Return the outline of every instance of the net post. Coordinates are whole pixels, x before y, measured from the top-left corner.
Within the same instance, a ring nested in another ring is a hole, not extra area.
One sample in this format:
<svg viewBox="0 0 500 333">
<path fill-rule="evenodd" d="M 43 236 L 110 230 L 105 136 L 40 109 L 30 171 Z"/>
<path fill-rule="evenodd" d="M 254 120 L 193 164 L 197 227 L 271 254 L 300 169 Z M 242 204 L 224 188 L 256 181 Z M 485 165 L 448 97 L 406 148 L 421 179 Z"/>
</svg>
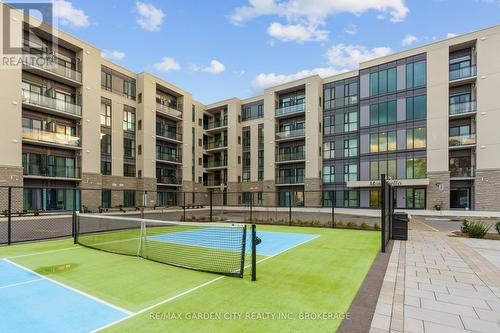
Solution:
<svg viewBox="0 0 500 333">
<path fill-rule="evenodd" d="M 254 281 L 256 281 L 256 238 L 257 240 L 256 233 L 256 224 L 252 224 L 252 245 L 251 243 L 252 249 L 252 276 L 251 280 Z"/>
<path fill-rule="evenodd" d="M 12 241 L 12 219 L 11 221 L 12 213 L 12 187 L 9 186 L 8 189 L 8 208 L 7 231 L 7 244 L 10 245 Z"/>
<path fill-rule="evenodd" d="M 334 197 L 334 191 L 332 191 L 330 192 L 331 206 L 331 212 L 332 224 L 332 228 L 335 228 L 335 217 L 334 208 L 335 204 Z"/>
<path fill-rule="evenodd" d="M 381 252 L 385 253 L 386 252 L 385 245 L 385 227 L 386 229 L 385 222 L 385 204 L 386 206 L 385 195 L 386 188 L 385 179 L 385 174 L 382 174 L 381 177 L 381 197 L 380 195 L 381 201 L 381 248 Z"/>
<path fill-rule="evenodd" d="M 73 213 L 73 218 L 74 236 L 74 244 L 77 244 L 78 242 L 79 224 L 79 218 L 78 213 L 79 212 L 75 211 Z"/>
<path fill-rule="evenodd" d="M 209 193 L 209 197 L 210 213 L 210 222 L 212 222 L 213 218 L 213 191 L 210 190 Z"/>
</svg>

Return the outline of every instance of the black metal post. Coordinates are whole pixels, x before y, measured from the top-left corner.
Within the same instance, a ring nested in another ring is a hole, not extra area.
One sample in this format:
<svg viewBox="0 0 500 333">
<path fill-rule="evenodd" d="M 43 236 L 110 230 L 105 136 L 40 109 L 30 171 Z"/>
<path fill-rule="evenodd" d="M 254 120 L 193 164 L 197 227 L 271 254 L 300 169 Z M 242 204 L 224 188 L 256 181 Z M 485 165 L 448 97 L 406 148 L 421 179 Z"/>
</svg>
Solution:
<svg viewBox="0 0 500 333">
<path fill-rule="evenodd" d="M 289 226 L 293 225 L 292 224 L 292 201 L 290 197 L 289 204 Z"/>
<path fill-rule="evenodd" d="M 9 187 L 8 190 L 8 209 L 7 232 L 8 230 L 7 244 L 10 245 L 11 243 L 11 229 L 12 204 L 12 187 Z"/>
<path fill-rule="evenodd" d="M 335 221 L 334 208 L 335 204 L 334 199 L 334 193 L 333 191 L 329 193 L 332 195 L 330 196 L 331 202 L 331 214 L 332 224 L 332 228 L 335 228 Z"/>
<path fill-rule="evenodd" d="M 74 243 L 76 244 L 76 202 L 77 204 L 76 197 L 76 189 L 73 189 L 73 204 L 72 223 L 72 235 L 74 239 Z"/>
<path fill-rule="evenodd" d="M 254 224 L 252 224 L 252 281 L 256 281 L 256 242 L 257 238 L 256 231 L 256 225 Z"/>
<path fill-rule="evenodd" d="M 385 229 L 386 228 L 385 224 L 385 205 L 387 204 L 385 198 L 386 184 L 385 178 L 385 174 L 382 174 L 381 177 L 381 197 L 380 195 L 381 201 L 381 251 L 385 254 L 386 250 Z"/>
<path fill-rule="evenodd" d="M 210 190 L 209 195 L 210 212 L 210 222 L 212 222 L 213 218 L 213 192 L 211 191 Z"/>
<path fill-rule="evenodd" d="M 186 194 L 187 193 L 183 192 L 183 221 L 186 222 Z"/>
<path fill-rule="evenodd" d="M 250 207 L 250 222 L 254 221 L 253 220 L 253 211 L 252 213 L 253 207 L 253 194 L 255 193 L 251 192 L 250 193 L 250 205 L 249 203 Z"/>
</svg>

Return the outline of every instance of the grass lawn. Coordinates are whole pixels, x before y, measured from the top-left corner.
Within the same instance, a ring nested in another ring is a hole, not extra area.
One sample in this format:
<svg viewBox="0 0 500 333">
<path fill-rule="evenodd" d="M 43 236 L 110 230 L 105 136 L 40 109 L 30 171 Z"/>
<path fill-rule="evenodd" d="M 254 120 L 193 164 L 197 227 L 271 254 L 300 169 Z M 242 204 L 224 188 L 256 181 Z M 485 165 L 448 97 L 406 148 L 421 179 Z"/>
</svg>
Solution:
<svg viewBox="0 0 500 333">
<path fill-rule="evenodd" d="M 257 264 L 257 282 L 251 282 L 248 269 L 243 279 L 227 277 L 169 266 L 137 258 L 112 254 L 72 245 L 71 240 L 26 244 L 0 248 L 0 258 L 9 258 L 16 263 L 113 304 L 138 314 L 107 328 L 104 332 L 313 332 L 334 332 L 342 319 L 300 319 L 302 314 L 321 313 L 332 315 L 346 312 L 379 250 L 381 233 L 368 231 L 272 226 L 258 226 L 259 230 L 316 234 L 321 236 Z M 148 310 L 140 311 L 212 280 L 213 282 L 173 300 Z M 221 319 L 193 319 L 204 313 Z M 273 319 L 268 316 L 280 314 L 280 318 Z M 258 256 L 261 261 L 265 256 Z"/>
</svg>

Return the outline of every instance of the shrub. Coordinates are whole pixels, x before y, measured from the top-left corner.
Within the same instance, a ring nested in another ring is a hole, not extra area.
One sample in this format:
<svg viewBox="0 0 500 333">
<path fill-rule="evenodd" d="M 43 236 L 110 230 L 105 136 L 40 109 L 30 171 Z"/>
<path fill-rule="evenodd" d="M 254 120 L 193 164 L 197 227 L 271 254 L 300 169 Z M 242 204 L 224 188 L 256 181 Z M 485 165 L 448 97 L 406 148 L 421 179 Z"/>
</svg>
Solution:
<svg viewBox="0 0 500 333">
<path fill-rule="evenodd" d="M 486 225 L 482 222 L 474 222 L 476 223 L 471 223 L 469 224 L 467 229 L 467 233 L 470 238 L 477 238 L 481 239 L 485 237 L 491 226 Z"/>
<path fill-rule="evenodd" d="M 380 230 L 380 226 L 376 223 L 375 225 L 374 223 L 374 229 L 376 230 Z"/>
<path fill-rule="evenodd" d="M 359 226 L 363 229 L 369 229 L 370 228 L 368 224 L 364 222 Z"/>
<path fill-rule="evenodd" d="M 339 221 L 335 222 L 336 227 L 343 227 L 346 225 L 342 222 Z"/>
<path fill-rule="evenodd" d="M 355 223 L 353 222 L 348 222 L 347 225 L 348 228 L 356 228 L 359 226 Z"/>
<path fill-rule="evenodd" d="M 495 228 L 498 234 L 500 234 L 500 221 L 497 221 L 495 224 Z"/>
<path fill-rule="evenodd" d="M 468 220 L 466 219 L 465 218 L 462 222 L 462 224 L 460 228 L 460 230 L 462 233 L 466 234 L 468 233 L 468 229 L 470 224 Z"/>
</svg>

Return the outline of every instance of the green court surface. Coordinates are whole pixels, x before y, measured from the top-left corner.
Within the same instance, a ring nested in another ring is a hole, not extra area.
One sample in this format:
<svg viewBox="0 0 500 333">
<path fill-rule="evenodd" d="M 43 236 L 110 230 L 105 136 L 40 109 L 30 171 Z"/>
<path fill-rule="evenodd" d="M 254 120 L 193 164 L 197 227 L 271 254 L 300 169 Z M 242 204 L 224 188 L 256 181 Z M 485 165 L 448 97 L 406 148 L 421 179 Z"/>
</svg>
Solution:
<svg viewBox="0 0 500 333">
<path fill-rule="evenodd" d="M 252 282 L 248 268 L 243 279 L 184 269 L 138 258 L 114 254 L 73 245 L 72 239 L 0 247 L 0 258 L 8 258 L 13 262 L 102 300 L 130 311 L 131 315 L 123 320 L 103 327 L 103 332 L 311 332 L 334 332 L 341 322 L 341 315 L 347 311 L 380 248 L 380 233 L 367 231 L 275 226 L 258 226 L 258 230 L 315 234 L 319 237 L 271 257 L 257 256 L 257 282 Z"/>
</svg>

